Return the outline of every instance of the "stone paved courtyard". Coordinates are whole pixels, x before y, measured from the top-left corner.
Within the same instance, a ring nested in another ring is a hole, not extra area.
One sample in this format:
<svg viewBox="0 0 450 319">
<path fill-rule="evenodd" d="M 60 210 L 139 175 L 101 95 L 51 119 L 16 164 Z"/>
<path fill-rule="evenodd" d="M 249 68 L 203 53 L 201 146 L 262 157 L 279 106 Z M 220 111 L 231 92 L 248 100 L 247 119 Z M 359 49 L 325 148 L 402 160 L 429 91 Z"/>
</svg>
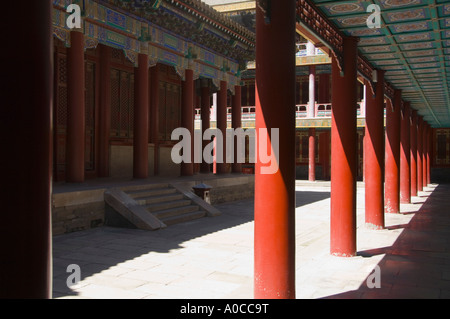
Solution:
<svg viewBox="0 0 450 319">
<path fill-rule="evenodd" d="M 153 232 L 139 230 L 104 227 L 56 236 L 53 242 L 53 259 L 54 267 L 53 298 L 149 298 L 172 299 L 236 299 L 253 297 L 253 199 L 215 206 L 223 213 L 218 217 L 200 219 Z M 320 182 L 314 183 L 297 181 L 296 236 L 296 293 L 298 299 L 332 298 L 450 298 L 450 201 L 449 197 L 450 185 L 431 185 L 413 199 L 413 203 L 401 206 L 402 215 L 386 215 L 386 230 L 371 230 L 364 227 L 364 186 L 358 183 L 357 236 L 358 257 L 348 258 L 329 256 L 329 218 L 330 190 L 329 183 Z M 71 288 L 67 287 L 66 280 L 70 274 L 65 271 L 70 264 L 78 264 L 81 270 L 81 281 Z M 381 288 L 368 288 L 367 279 L 378 264 Z"/>
</svg>

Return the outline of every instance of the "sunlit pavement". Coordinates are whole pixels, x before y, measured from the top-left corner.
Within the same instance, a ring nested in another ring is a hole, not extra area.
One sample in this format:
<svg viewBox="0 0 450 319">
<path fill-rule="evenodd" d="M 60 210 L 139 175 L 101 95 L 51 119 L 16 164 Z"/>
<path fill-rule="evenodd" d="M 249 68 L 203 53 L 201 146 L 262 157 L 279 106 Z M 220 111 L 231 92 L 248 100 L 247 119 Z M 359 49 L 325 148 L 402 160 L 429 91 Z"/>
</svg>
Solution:
<svg viewBox="0 0 450 319">
<path fill-rule="evenodd" d="M 228 299 L 253 297 L 253 200 L 216 205 L 223 212 L 220 217 L 204 218 L 153 232 L 139 230 L 104 227 L 54 237 L 53 246 L 54 275 L 53 286 L 53 298 L 123 298 Z M 364 184 L 358 184 L 357 229 L 357 256 L 349 258 L 336 257 L 329 255 L 329 238 L 330 190 L 329 183 L 323 182 L 311 183 L 297 180 L 296 193 L 296 298 L 450 298 L 450 185 L 431 185 L 413 199 L 411 204 L 401 205 L 401 214 L 387 214 L 385 218 L 386 228 L 382 230 L 371 230 L 364 226 Z M 79 265 L 81 272 L 81 281 L 69 288 L 66 281 L 74 279 L 66 268 L 72 264 Z"/>
</svg>

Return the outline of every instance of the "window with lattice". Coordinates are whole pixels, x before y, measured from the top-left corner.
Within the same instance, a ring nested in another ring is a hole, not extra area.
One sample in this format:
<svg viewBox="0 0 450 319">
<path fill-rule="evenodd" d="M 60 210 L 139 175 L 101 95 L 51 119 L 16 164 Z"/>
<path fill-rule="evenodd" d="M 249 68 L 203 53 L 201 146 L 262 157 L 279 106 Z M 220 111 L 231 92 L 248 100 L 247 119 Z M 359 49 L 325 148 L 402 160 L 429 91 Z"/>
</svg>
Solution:
<svg viewBox="0 0 450 319">
<path fill-rule="evenodd" d="M 134 103 L 134 74 L 123 70 L 112 69 L 111 72 L 111 137 L 121 139 L 133 139 L 133 125 Z"/>
</svg>

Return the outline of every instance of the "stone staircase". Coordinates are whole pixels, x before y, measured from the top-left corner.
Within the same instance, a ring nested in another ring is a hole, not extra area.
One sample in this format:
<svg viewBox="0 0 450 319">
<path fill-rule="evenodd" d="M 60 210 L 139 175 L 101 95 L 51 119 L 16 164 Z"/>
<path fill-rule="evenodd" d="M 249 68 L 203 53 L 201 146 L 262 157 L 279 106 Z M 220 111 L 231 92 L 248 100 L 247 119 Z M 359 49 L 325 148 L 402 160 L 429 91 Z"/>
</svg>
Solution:
<svg viewBox="0 0 450 319">
<path fill-rule="evenodd" d="M 123 189 L 124 192 L 155 217 L 168 226 L 200 218 L 206 216 L 206 212 L 197 205 L 193 204 L 191 199 L 185 198 L 185 196 L 167 184 L 148 184 L 150 185 L 131 186 Z"/>
<path fill-rule="evenodd" d="M 137 229 L 154 230 L 164 228 L 171 225 L 189 221 L 207 216 L 216 216 L 221 215 L 219 211 L 188 190 L 179 188 L 166 183 L 167 184 L 152 184 L 128 186 L 121 188 L 114 188 L 106 190 L 104 194 L 105 205 L 105 225 L 116 227 L 139 228 Z"/>
</svg>

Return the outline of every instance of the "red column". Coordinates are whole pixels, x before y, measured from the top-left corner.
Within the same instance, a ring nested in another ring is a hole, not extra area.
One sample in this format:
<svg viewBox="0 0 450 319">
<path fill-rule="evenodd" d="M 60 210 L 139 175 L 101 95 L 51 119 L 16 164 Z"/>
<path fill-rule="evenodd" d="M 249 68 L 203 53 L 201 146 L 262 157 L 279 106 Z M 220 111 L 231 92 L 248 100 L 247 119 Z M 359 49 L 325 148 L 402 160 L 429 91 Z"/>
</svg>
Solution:
<svg viewBox="0 0 450 319">
<path fill-rule="evenodd" d="M 424 122 L 422 117 L 419 117 L 418 121 L 417 142 L 417 190 L 419 191 L 423 191 L 423 163 L 422 159 L 423 133 L 423 126 Z"/>
<path fill-rule="evenodd" d="M 410 176 L 411 172 L 410 167 L 410 132 L 411 122 L 409 102 L 404 102 L 401 112 L 401 133 L 400 156 L 400 203 L 411 203 L 411 185 Z"/>
<path fill-rule="evenodd" d="M 401 91 L 395 90 L 393 101 L 388 100 L 386 115 L 386 141 L 385 186 L 385 213 L 400 213 L 400 141 L 401 119 Z"/>
<path fill-rule="evenodd" d="M 314 128 L 309 128 L 309 181 L 314 181 L 316 180 L 315 167 L 315 155 L 316 151 L 315 149 L 316 129 Z"/>
<path fill-rule="evenodd" d="M 411 112 L 411 116 L 410 139 L 410 169 L 411 175 L 410 173 L 411 181 L 411 196 L 418 196 L 417 189 L 417 119 L 417 111 L 413 110 Z"/>
<path fill-rule="evenodd" d="M 330 137 L 330 131 L 325 131 L 327 132 L 323 133 L 324 139 L 324 147 L 323 152 L 324 156 L 323 161 L 323 179 L 327 181 L 330 177 L 330 146 L 331 142 Z"/>
<path fill-rule="evenodd" d="M 0 200 L 2 204 L 0 230 L 0 247 L 2 256 L 0 263 L 0 299 L 32 299 L 51 298 L 52 284 L 51 186 L 52 162 L 53 41 L 52 11 L 52 0 L 28 2 L 25 11 L 21 2 L 9 2 L 6 6 L 7 11 L 1 19 L 5 26 L 14 26 L 14 32 L 5 30 L 2 35 L 2 41 L 11 45 L 12 50 L 2 50 L 0 55 L 3 62 L 2 69 L 2 114 L 0 118 L 3 151 L 0 162 L 2 168 Z M 27 23 L 17 23 L 16 12 L 21 12 L 21 16 Z M 19 35 L 31 34 L 25 42 Z"/>
<path fill-rule="evenodd" d="M 99 142 L 98 153 L 98 177 L 109 177 L 109 142 L 111 122 L 111 48 L 100 43 L 100 79 L 99 105 L 100 103 L 99 112 L 99 137 L 98 144 Z"/>
<path fill-rule="evenodd" d="M 210 115 L 211 111 L 210 110 L 211 106 L 210 101 L 210 91 L 208 81 L 202 79 L 201 96 L 201 106 L 202 136 L 203 137 L 205 131 L 210 128 Z M 200 173 L 210 173 L 211 169 L 211 165 L 204 161 L 203 156 L 202 157 L 202 161 L 200 165 Z M 202 153 L 205 147 L 211 142 L 203 140 L 203 142 Z"/>
<path fill-rule="evenodd" d="M 185 71 L 185 79 L 183 82 L 182 91 L 183 95 L 182 106 L 182 116 L 181 123 L 182 127 L 186 128 L 190 132 L 191 140 L 191 162 L 189 163 L 181 162 L 181 176 L 193 176 L 194 172 L 194 113 L 194 91 L 193 70 L 187 69 Z"/>
<path fill-rule="evenodd" d="M 217 174 L 224 174 L 228 173 L 226 161 L 226 141 L 227 119 L 227 81 L 220 81 L 220 89 L 217 95 L 217 129 L 222 132 L 223 140 L 223 145 L 221 146 L 222 150 L 222 163 L 217 162 L 216 166 Z"/>
<path fill-rule="evenodd" d="M 150 75 L 149 91 L 150 113 L 151 122 L 150 126 L 151 134 L 151 141 L 154 145 L 154 175 L 159 175 L 159 78 L 158 65 L 152 66 L 149 71 Z"/>
<path fill-rule="evenodd" d="M 309 65 L 309 98 L 308 109 L 307 114 L 308 112 L 308 117 L 311 118 L 315 117 L 315 83 L 316 69 L 315 65 L 311 65 L 310 67 Z"/>
<path fill-rule="evenodd" d="M 241 128 L 242 126 L 242 121 L 241 116 L 242 118 L 241 97 L 241 86 L 235 86 L 235 93 L 232 98 L 232 128 L 234 129 Z M 232 172 L 235 173 L 242 173 L 242 163 L 238 163 L 237 160 L 237 146 L 235 142 L 234 145 L 234 160 L 232 166 Z"/>
<path fill-rule="evenodd" d="M 428 137 L 427 160 L 427 184 L 430 185 L 431 183 L 431 161 L 432 143 L 432 135 L 433 129 L 430 125 L 428 132 Z"/>
<path fill-rule="evenodd" d="M 266 24 L 264 14 L 259 5 L 256 10 L 256 128 L 258 135 L 258 139 L 262 137 L 259 130 L 267 128 L 269 135 L 272 129 L 279 129 L 279 141 L 268 139 L 267 148 L 278 143 L 279 151 L 278 171 L 273 174 L 263 174 L 261 170 L 267 165 L 261 165 L 259 155 L 255 168 L 254 276 L 254 298 L 261 299 L 295 298 L 295 147 L 295 112 L 280 112 L 281 109 L 290 110 L 295 103 L 295 2 L 272 1 L 270 14 L 270 22 Z M 258 151 L 262 145 L 258 142 Z"/>
<path fill-rule="evenodd" d="M 423 134 L 422 135 L 423 140 L 422 145 L 422 172 L 423 170 L 422 177 L 423 177 L 422 181 L 422 186 L 425 187 L 428 185 L 427 180 L 427 152 L 428 142 L 427 144 L 428 138 L 428 127 L 429 129 L 428 123 L 424 122 Z"/>
<path fill-rule="evenodd" d="M 148 117 L 149 119 L 148 110 L 149 101 L 148 84 L 148 56 L 145 54 L 138 54 L 138 67 L 135 67 L 134 74 L 135 79 L 134 102 L 134 120 L 133 143 L 133 178 L 148 178 Z"/>
<path fill-rule="evenodd" d="M 84 37 L 83 33 L 76 31 L 71 31 L 71 46 L 68 50 L 68 63 L 67 61 L 68 83 L 67 134 L 66 177 L 67 182 L 84 182 L 85 146 L 85 100 L 84 43 Z"/>
<path fill-rule="evenodd" d="M 384 179 L 383 172 L 385 157 L 385 152 L 384 141 L 385 137 L 384 130 L 384 71 L 377 70 L 378 80 L 375 86 L 375 96 L 373 96 L 372 90 L 366 84 L 366 96 L 367 100 L 366 109 L 365 142 L 365 156 L 364 160 L 365 180 L 365 220 L 366 226 L 376 229 L 380 229 L 384 228 Z"/>
<path fill-rule="evenodd" d="M 357 143 L 356 107 L 357 101 L 357 38 L 347 37 L 344 40 L 344 77 L 340 76 L 340 70 L 336 58 L 332 57 L 332 106 L 331 151 L 331 206 L 330 229 L 330 254 L 348 257 L 356 255 L 356 207 Z"/>
</svg>

